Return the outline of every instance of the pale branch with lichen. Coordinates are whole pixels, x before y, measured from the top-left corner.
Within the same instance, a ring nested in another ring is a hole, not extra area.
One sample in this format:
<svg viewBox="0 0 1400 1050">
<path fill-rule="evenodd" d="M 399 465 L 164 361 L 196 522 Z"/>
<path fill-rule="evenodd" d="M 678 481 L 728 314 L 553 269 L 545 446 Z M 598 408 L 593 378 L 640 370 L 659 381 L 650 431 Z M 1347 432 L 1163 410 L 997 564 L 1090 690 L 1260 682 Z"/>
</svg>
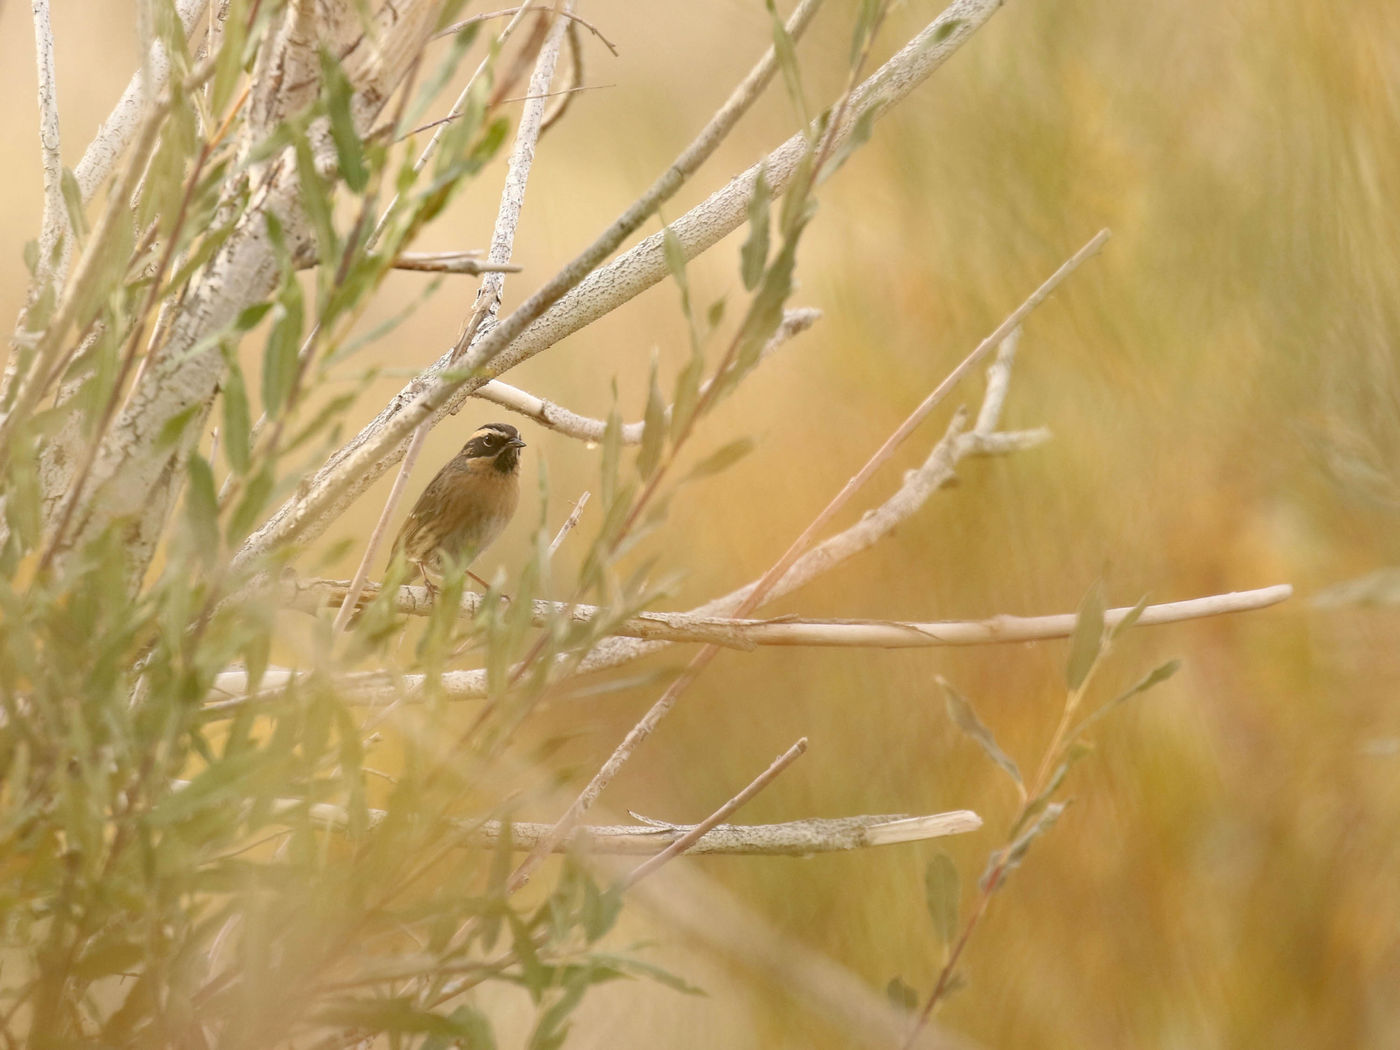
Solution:
<svg viewBox="0 0 1400 1050">
<path fill-rule="evenodd" d="M 170 323 L 165 348 L 130 395 L 98 457 L 73 531 L 77 540 L 96 535 L 114 521 L 127 522 L 127 547 L 133 566 L 144 567 L 163 529 L 174 482 L 202 428 L 192 419 L 175 445 L 161 439 L 168 421 L 192 410 L 200 420 L 206 415 L 226 366 L 218 346 L 190 353 L 207 333 L 221 331 L 247 306 L 263 300 L 275 287 L 282 269 L 265 221 L 268 214 L 278 217 L 293 258 L 312 238 L 302 213 L 300 181 L 289 150 L 257 165 L 249 201 L 232 233 L 194 280 Z M 367 129 L 407 71 L 432 30 L 437 6 L 428 0 L 405 0 L 381 7 L 365 32 L 375 44 L 349 48 L 341 65 L 353 91 L 350 109 L 358 128 Z M 281 26 L 259 53 L 250 92 L 243 150 L 315 96 L 319 80 L 309 2 L 290 5 Z M 324 133 L 318 148 L 331 149 Z"/>
<path fill-rule="evenodd" d="M 971 832 L 983 826 L 981 818 L 971 810 L 958 810 L 915 816 L 904 814 L 861 815 L 841 818 L 815 818 L 763 825 L 720 824 L 709 830 L 685 850 L 685 855 L 762 855 L 805 856 L 913 842 Z M 597 854 L 646 856 L 660 854 L 697 826 L 649 820 L 637 825 L 600 825 L 580 827 L 556 852 L 586 851 Z M 553 825 L 546 823 L 456 819 L 454 844 L 463 848 L 494 850 L 508 827 L 513 851 L 523 852 L 536 847 Z M 344 830 L 351 822 L 344 806 L 285 798 L 271 802 L 273 813 L 306 813 L 317 825 Z M 371 828 L 386 818 L 384 811 L 369 809 L 368 820 Z"/>
<path fill-rule="evenodd" d="M 492 379 L 475 391 L 472 396 L 493 403 L 524 416 L 543 426 L 570 437 L 592 442 L 603 440 L 607 424 L 605 420 L 587 417 L 501 381 Z M 758 360 L 762 360 L 788 340 L 812 326 L 822 316 L 819 310 L 808 308 L 786 309 L 778 329 L 761 350 Z M 625 445 L 639 445 L 643 442 L 644 422 L 636 421 L 621 424 L 621 442 Z M 698 396 L 703 399 L 715 380 L 711 379 L 701 384 Z M 662 417 L 668 424 L 673 410 L 668 405 Z"/>
<path fill-rule="evenodd" d="M 605 267 L 598 265 L 669 198 L 711 152 L 773 73 L 776 65 L 771 50 L 706 128 L 657 183 L 587 249 L 504 320 L 480 337 L 464 360 L 456 360 L 455 350 L 402 390 L 371 423 L 339 450 L 296 496 L 279 508 L 245 543 L 234 561 L 236 566 L 288 542 L 313 540 L 367 487 L 402 455 L 406 439 L 426 419 L 439 420 L 455 411 L 475 388 L 611 311 L 667 275 L 660 234 L 647 239 Z M 957 0 L 855 90 L 854 102 L 832 134 L 832 149 L 839 149 L 866 117 L 877 119 L 944 63 L 1000 6 L 999 0 Z M 670 225 L 686 258 L 692 258 L 743 224 L 756 173 L 762 168 L 776 195 L 784 189 L 808 147 L 805 129 L 726 187 Z"/>
<path fill-rule="evenodd" d="M 520 265 L 507 262 L 493 262 L 480 258 L 480 250 L 425 252 L 401 252 L 393 262 L 393 268 L 408 271 L 448 273 L 475 276 L 493 272 L 516 273 L 523 269 Z"/>
<path fill-rule="evenodd" d="M 168 78 L 170 63 L 163 44 L 157 41 L 151 48 L 144 68 L 134 73 L 120 98 L 106 119 L 102 123 L 72 171 L 84 201 L 89 200 L 111 172 L 113 167 L 137 131 L 144 116 L 148 100 L 163 89 Z M 191 33 L 200 15 L 209 5 L 208 0 L 176 0 L 176 12 L 186 37 Z"/>
<path fill-rule="evenodd" d="M 744 651 L 766 646 L 883 648 L 912 648 L 1000 644 L 1070 637 L 1076 619 L 1073 613 L 1032 616 L 999 615 L 978 620 L 910 621 L 869 618 L 810 618 L 790 615 L 777 618 L 739 618 L 647 611 L 608 626 L 608 635 L 657 642 L 713 644 Z M 1146 606 L 1137 625 L 1152 626 L 1265 608 L 1291 597 L 1290 585 L 1278 585 Z M 340 602 L 348 586 L 345 580 L 286 580 L 281 587 L 286 606 L 313 613 Z M 531 622 L 539 627 L 565 617 L 581 625 L 608 616 L 608 610 L 596 606 L 534 599 Z M 394 597 L 395 612 L 427 617 L 435 606 L 435 594 L 424 585 L 398 587 Z M 485 599 L 477 592 L 464 592 L 459 608 L 461 617 L 470 620 L 478 615 Z M 1106 611 L 1106 622 L 1111 628 L 1132 610 L 1130 606 Z"/>
<path fill-rule="evenodd" d="M 54 44 L 48 0 L 33 0 L 32 11 L 35 40 L 40 118 L 40 137 L 44 200 L 38 246 L 36 278 L 41 281 L 55 275 L 61 283 L 72 245 L 67 214 L 63 196 L 60 122 L 54 64 Z M 62 241 L 59 259 L 54 258 Z"/>
<path fill-rule="evenodd" d="M 767 620 L 736 620 L 679 614 L 647 613 L 613 626 L 613 632 L 628 640 L 645 640 L 644 644 L 609 653 L 606 665 L 581 665 L 580 673 L 614 666 L 661 649 L 664 645 L 683 642 L 724 645 L 745 651 L 760 646 L 916 648 L 1022 643 L 1070 637 L 1076 620 L 1075 613 L 1025 617 L 1004 614 L 980 620 L 920 622 L 783 618 Z M 448 699 L 478 699 L 487 695 L 485 672 L 478 670 L 449 671 L 432 680 L 423 675 L 359 672 L 336 678 L 332 684 L 349 701 L 373 706 L 421 696 L 429 686 Z M 1294 589 L 1286 584 L 1145 606 L 1135 627 L 1157 626 L 1263 609 L 1289 599 Z M 232 711 L 258 697 L 272 699 L 306 674 L 290 668 L 269 667 L 260 680 L 258 694 L 250 695 L 247 671 L 229 669 L 216 675 L 205 710 L 211 713 Z M 1124 606 L 1106 611 L 1105 626 L 1116 627 L 1132 609 Z M 580 619 L 589 619 L 590 606 L 576 610 Z"/>
</svg>

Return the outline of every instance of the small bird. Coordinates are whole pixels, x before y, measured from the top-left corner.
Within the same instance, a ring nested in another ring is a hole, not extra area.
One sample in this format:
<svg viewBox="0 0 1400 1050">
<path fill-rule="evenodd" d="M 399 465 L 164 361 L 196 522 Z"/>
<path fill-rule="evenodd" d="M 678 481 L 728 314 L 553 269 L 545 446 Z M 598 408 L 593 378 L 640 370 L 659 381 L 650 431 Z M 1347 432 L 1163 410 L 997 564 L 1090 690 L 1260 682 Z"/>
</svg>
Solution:
<svg viewBox="0 0 1400 1050">
<path fill-rule="evenodd" d="M 515 427 L 502 423 L 487 423 L 476 430 L 457 455 L 438 472 L 418 498 L 394 542 L 393 551 L 417 566 L 431 589 L 428 572 L 441 573 L 452 564 L 462 570 L 485 551 L 513 516 L 519 499 L 519 453 L 526 445 Z"/>
</svg>

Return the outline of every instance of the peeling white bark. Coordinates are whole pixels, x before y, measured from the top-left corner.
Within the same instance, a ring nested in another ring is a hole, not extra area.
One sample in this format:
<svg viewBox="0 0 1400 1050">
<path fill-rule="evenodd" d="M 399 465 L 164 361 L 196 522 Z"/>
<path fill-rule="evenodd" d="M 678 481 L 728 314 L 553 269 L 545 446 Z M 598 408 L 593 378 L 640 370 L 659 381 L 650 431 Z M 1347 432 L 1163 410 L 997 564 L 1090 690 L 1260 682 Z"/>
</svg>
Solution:
<svg viewBox="0 0 1400 1050">
<path fill-rule="evenodd" d="M 191 284 L 178 312 L 171 319 L 168 339 L 157 363 L 146 368 L 97 459 L 73 537 L 80 542 L 117 522 L 123 526 L 134 571 L 139 574 L 151 557 L 168 514 L 173 485 L 200 431 L 224 372 L 221 351 L 215 347 L 191 354 L 201 340 L 232 322 L 242 309 L 271 295 L 281 277 L 279 264 L 266 231 L 266 216 L 276 215 L 294 256 L 309 249 L 311 239 L 302 215 L 296 166 L 288 153 L 269 160 L 250 173 L 253 196 L 233 234 Z M 345 27 L 317 20 L 315 0 L 301 0 L 288 10 L 282 27 L 257 61 L 244 149 L 317 96 L 319 71 L 315 48 L 319 39 L 343 37 Z M 380 7 L 374 25 L 351 45 L 342 64 L 356 91 L 354 114 L 361 133 L 366 133 L 393 89 L 431 33 L 438 8 L 433 0 L 398 0 Z M 168 422 L 187 412 L 194 414 L 182 441 L 173 448 L 158 441 Z M 341 8 L 341 19 L 354 16 Z M 49 482 L 62 487 L 62 476 Z"/>
</svg>

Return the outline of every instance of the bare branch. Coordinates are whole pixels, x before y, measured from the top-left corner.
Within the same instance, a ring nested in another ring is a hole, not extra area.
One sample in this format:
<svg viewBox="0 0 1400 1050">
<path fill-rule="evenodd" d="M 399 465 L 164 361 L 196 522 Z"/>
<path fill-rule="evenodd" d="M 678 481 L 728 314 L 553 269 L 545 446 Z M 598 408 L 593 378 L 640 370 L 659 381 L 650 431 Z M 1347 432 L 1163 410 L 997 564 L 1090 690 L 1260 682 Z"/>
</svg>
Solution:
<svg viewBox="0 0 1400 1050">
<path fill-rule="evenodd" d="M 588 490 L 584 490 L 575 503 L 571 512 L 551 542 L 547 550 L 547 556 L 551 558 L 559 548 L 567 536 L 577 525 L 588 502 L 591 494 Z"/>
<path fill-rule="evenodd" d="M 499 263 L 481 259 L 479 250 L 427 252 L 401 252 L 392 265 L 399 270 L 461 274 L 476 276 L 491 272 L 516 273 L 522 270 L 520 265 L 507 262 Z"/>
<path fill-rule="evenodd" d="M 1065 613 L 1034 617 L 1002 615 L 982 620 L 922 622 L 812 619 L 741 620 L 660 613 L 646 613 L 617 625 L 615 631 L 628 638 L 647 639 L 627 650 L 610 652 L 602 666 L 585 661 L 580 673 L 610 667 L 675 642 L 700 643 L 746 649 L 762 646 L 913 648 L 1019 643 L 1070 637 L 1077 614 Z M 1294 590 L 1285 584 L 1146 606 L 1137 624 L 1141 628 L 1261 609 L 1286 601 Z M 260 699 L 274 699 L 303 673 L 289 668 L 268 668 L 257 694 L 248 694 L 248 676 L 241 668 L 218 673 L 204 711 L 211 713 L 229 712 Z M 345 676 L 336 682 L 347 701 L 373 706 L 414 698 L 429 684 L 427 676 L 366 672 Z M 432 684 L 450 699 L 476 699 L 486 696 L 485 672 L 477 670 L 448 671 Z M 593 606 L 574 607 L 536 602 L 553 612 L 564 611 L 586 620 L 598 612 Z M 424 608 L 430 603 L 425 588 L 401 588 L 400 595 L 408 594 Z M 1115 627 L 1131 609 L 1125 606 L 1107 611 L 1104 624 Z"/>
<path fill-rule="evenodd" d="M 764 646 L 883 648 L 915 648 L 999 644 L 1069 637 L 1075 623 L 1075 613 L 1025 617 L 1005 614 L 979 620 L 907 621 L 866 618 L 813 618 L 790 616 L 770 619 L 696 615 L 691 613 L 645 612 L 610 626 L 610 635 L 656 642 L 708 644 L 745 651 Z M 1292 585 L 1282 584 L 1146 606 L 1138 626 L 1149 626 L 1261 609 L 1291 598 Z M 295 583 L 294 607 L 313 612 L 339 602 L 348 585 L 343 581 L 315 580 Z M 581 624 L 606 616 L 607 610 L 595 606 L 536 600 L 532 604 L 532 623 L 540 626 L 566 616 Z M 434 594 L 425 586 L 401 586 L 396 593 L 395 610 L 412 615 L 428 616 L 434 606 Z M 470 620 L 478 614 L 484 599 L 471 591 L 462 597 L 461 616 Z M 1126 607 L 1107 611 L 1104 622 L 1112 628 L 1131 609 Z"/>
<path fill-rule="evenodd" d="M 151 49 L 146 62 L 132 77 L 117 104 L 103 122 L 74 170 L 74 175 L 84 200 L 88 200 L 104 181 L 140 126 L 145 97 L 153 98 L 160 93 L 169 75 L 169 58 L 162 44 L 157 43 Z M 190 34 L 199 16 L 206 6 L 206 0 L 177 0 L 176 10 L 186 36 Z M 143 77 L 149 86 L 149 96 L 143 96 Z"/>
<path fill-rule="evenodd" d="M 570 437 L 593 442 L 602 441 L 607 421 L 580 415 L 549 401 L 498 380 L 490 380 L 474 392 L 472 396 L 491 402 L 526 416 L 535 422 Z M 811 327 L 821 316 L 819 309 L 803 308 L 787 310 L 779 327 L 761 351 L 759 361 L 765 358 L 789 339 Z M 641 445 L 645 423 L 638 421 L 622 424 L 621 439 L 624 445 Z M 702 383 L 698 396 L 703 399 L 713 383 L 713 378 Z M 667 406 L 665 418 L 669 421 L 672 410 Z"/>
<path fill-rule="evenodd" d="M 1023 328 L 1017 325 L 1001 339 L 996 356 L 986 372 L 986 387 L 982 403 L 972 430 L 973 434 L 989 439 L 997 430 L 1010 384 L 1010 378 Z"/>
<path fill-rule="evenodd" d="M 62 189 L 61 137 L 54 63 L 54 44 L 48 0 L 32 0 L 32 12 L 35 40 L 44 200 L 39 246 L 37 276 L 40 283 L 55 273 L 60 283 L 66 270 L 68 256 L 71 251 L 71 238 Z M 60 240 L 64 240 L 61 257 L 55 266 L 54 255 Z"/>
<path fill-rule="evenodd" d="M 925 840 L 976 831 L 983 820 L 973 811 L 958 810 L 920 816 L 894 815 L 864 815 L 840 818 L 817 818 L 767 825 L 740 825 L 720 824 L 704 832 L 684 850 L 690 855 L 769 855 L 804 856 Z M 558 844 L 554 852 L 581 851 L 595 854 L 660 856 L 691 835 L 698 826 L 652 822 L 642 825 L 600 825 L 579 827 L 568 841 Z M 274 812 L 307 812 L 315 822 L 337 830 L 349 825 L 349 817 L 344 807 L 329 803 L 307 803 L 291 798 L 274 801 Z M 459 847 L 486 850 L 495 849 L 507 825 L 501 821 L 456 821 Z M 547 823 L 511 822 L 508 826 L 514 851 L 524 852 L 539 846 L 553 825 Z M 385 812 L 370 809 L 369 820 L 371 828 L 385 818 Z"/>
</svg>

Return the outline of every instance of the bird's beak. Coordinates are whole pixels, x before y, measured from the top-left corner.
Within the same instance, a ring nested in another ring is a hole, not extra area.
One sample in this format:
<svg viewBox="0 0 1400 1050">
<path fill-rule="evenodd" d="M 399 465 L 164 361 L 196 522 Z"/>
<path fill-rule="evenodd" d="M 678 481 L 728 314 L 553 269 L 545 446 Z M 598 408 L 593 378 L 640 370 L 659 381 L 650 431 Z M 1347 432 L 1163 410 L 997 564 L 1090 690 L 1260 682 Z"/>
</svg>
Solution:
<svg viewBox="0 0 1400 1050">
<path fill-rule="evenodd" d="M 518 437 L 510 439 L 507 443 L 507 447 L 522 448 L 526 447 L 526 443 Z"/>
</svg>

